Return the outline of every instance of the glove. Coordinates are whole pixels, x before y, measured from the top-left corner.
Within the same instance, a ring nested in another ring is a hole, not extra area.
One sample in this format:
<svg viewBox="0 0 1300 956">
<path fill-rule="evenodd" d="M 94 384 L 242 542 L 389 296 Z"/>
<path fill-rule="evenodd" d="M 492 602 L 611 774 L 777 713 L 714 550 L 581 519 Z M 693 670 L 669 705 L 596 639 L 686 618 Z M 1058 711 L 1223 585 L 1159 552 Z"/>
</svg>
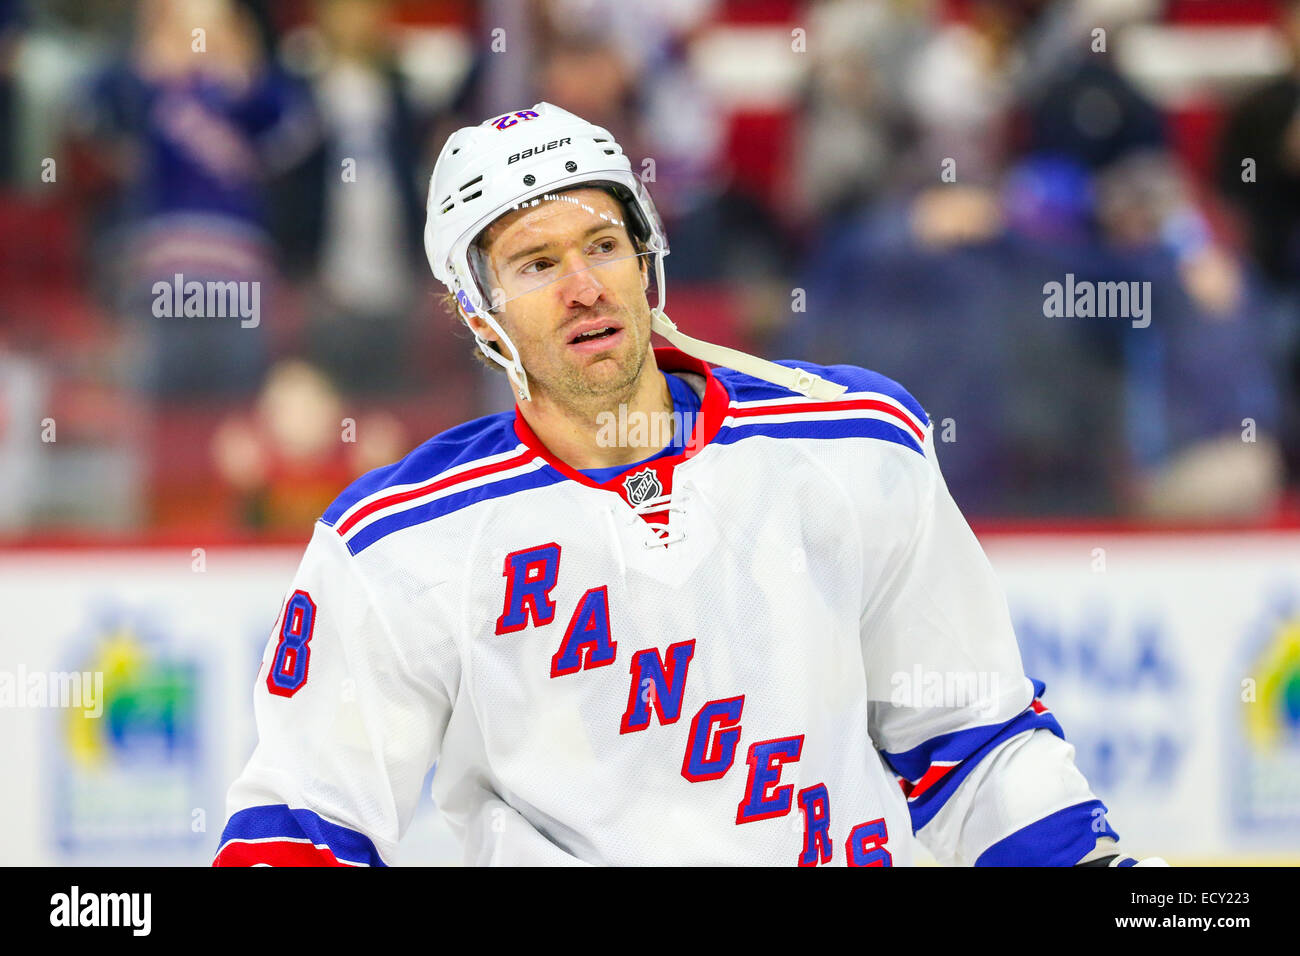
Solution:
<svg viewBox="0 0 1300 956">
<path fill-rule="evenodd" d="M 1167 867 L 1171 866 L 1161 857 L 1149 857 L 1138 860 L 1122 854 L 1115 854 L 1096 858 L 1074 865 L 1080 867 L 1123 867 L 1130 866 Z"/>
<path fill-rule="evenodd" d="M 1111 867 L 1144 866 L 1169 867 L 1169 864 L 1161 857 L 1149 857 L 1138 860 L 1119 852 L 1114 840 L 1108 837 L 1098 838 L 1097 844 L 1094 849 L 1074 866 L 1085 867 Z"/>
</svg>

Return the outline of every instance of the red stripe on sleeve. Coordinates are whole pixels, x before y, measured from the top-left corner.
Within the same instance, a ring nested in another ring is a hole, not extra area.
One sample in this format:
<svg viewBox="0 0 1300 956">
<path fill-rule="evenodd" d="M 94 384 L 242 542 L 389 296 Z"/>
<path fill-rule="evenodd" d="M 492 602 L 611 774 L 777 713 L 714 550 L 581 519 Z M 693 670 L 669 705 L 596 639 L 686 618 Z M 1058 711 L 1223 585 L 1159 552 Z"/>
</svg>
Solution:
<svg viewBox="0 0 1300 956">
<path fill-rule="evenodd" d="M 328 866 L 339 867 L 347 865 L 338 861 L 329 847 L 318 848 L 309 843 L 285 841 L 251 843 L 232 841 L 223 848 L 213 861 L 212 866 L 221 867 L 253 866 L 259 864 L 286 867 Z"/>
</svg>

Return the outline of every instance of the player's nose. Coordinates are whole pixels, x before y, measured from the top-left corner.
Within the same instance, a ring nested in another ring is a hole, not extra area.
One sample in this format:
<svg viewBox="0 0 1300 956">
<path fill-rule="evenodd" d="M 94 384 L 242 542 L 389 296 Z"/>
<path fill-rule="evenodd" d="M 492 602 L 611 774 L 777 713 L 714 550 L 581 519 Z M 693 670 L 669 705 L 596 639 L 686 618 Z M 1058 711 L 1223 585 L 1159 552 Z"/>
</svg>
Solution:
<svg viewBox="0 0 1300 956">
<path fill-rule="evenodd" d="M 588 266 L 584 263 L 579 269 L 561 280 L 562 285 L 561 293 L 567 307 L 591 307 L 600 299 L 606 289 L 596 273 L 596 269 Z"/>
</svg>

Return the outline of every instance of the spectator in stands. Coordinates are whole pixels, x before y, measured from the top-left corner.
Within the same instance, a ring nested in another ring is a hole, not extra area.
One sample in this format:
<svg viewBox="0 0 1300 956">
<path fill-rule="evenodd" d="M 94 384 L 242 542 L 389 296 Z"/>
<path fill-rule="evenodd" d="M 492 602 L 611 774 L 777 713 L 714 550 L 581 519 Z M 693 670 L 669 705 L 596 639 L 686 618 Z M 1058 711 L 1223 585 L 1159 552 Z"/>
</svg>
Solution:
<svg viewBox="0 0 1300 956">
<path fill-rule="evenodd" d="M 1289 70 L 1247 94 L 1233 106 L 1225 122 L 1219 145 L 1218 184 L 1224 193 L 1247 217 L 1253 254 L 1273 283 L 1293 289 L 1300 281 L 1300 0 L 1292 0 L 1286 7 L 1282 33 L 1290 57 Z M 1253 159 L 1253 175 L 1247 177 L 1243 162 Z"/>
<path fill-rule="evenodd" d="M 930 412 L 949 485 L 964 510 L 979 515 L 1138 513 L 1156 517 L 1230 518 L 1268 513 L 1278 494 L 1276 402 L 1258 296 L 1238 264 L 1213 241 L 1169 158 L 1139 154 L 1108 169 L 1095 185 L 1098 230 L 1091 229 L 1095 188 L 1081 163 L 1038 157 L 1015 166 L 998 191 L 953 183 L 882 203 L 817 246 L 801 279 L 809 304 L 804 323 L 791 327 L 781 352 L 868 365 L 904 382 Z M 1064 283 L 1069 273 L 1079 282 L 1150 282 L 1149 325 L 1138 314 L 1102 317 L 1048 315 L 1047 283 Z"/>
<path fill-rule="evenodd" d="M 1244 216 L 1253 258 L 1272 287 L 1282 319 L 1279 353 L 1286 390 L 1282 437 L 1292 483 L 1300 486 L 1300 0 L 1293 0 L 1285 5 L 1281 32 L 1289 54 L 1289 67 L 1283 74 L 1247 94 L 1232 109 L 1224 125 L 1219 145 L 1217 182 L 1224 195 Z"/>
<path fill-rule="evenodd" d="M 1029 122 L 1029 147 L 1033 152 L 1069 157 L 1095 171 L 1135 151 L 1161 149 L 1168 139 L 1162 114 L 1115 66 L 1114 46 L 1123 41 L 1122 31 L 1112 31 L 1106 54 L 1091 53 L 1086 31 L 1078 31 L 1071 55 L 1062 58 L 1049 70 L 1035 76 L 1038 84 L 1021 92 Z"/>
<path fill-rule="evenodd" d="M 1278 437 L 1279 397 L 1271 356 L 1267 298 L 1248 270 L 1213 236 L 1176 161 L 1165 153 L 1135 153 L 1104 169 L 1097 182 L 1101 244 L 1089 268 L 1078 272 L 1105 281 L 1150 281 L 1149 327 L 1136 327 L 1131 323 L 1094 323 L 1094 329 L 1112 339 L 1124 369 L 1126 432 L 1132 480 L 1128 503 L 1136 512 L 1155 517 L 1225 519 L 1266 515 L 1277 503 L 1284 476 Z"/>
<path fill-rule="evenodd" d="M 238 282 L 265 312 L 273 308 L 273 248 L 268 235 L 265 184 L 280 163 L 289 162 L 302 149 L 306 103 L 293 84 L 267 61 L 252 16 L 233 0 L 144 0 L 136 11 L 135 43 L 127 55 L 97 77 L 85 101 L 80 130 L 98 144 L 95 150 L 120 188 L 110 217 L 116 226 L 95 259 L 118 266 L 111 278 L 118 304 L 138 338 L 136 382 L 157 396 L 251 393 L 261 378 L 267 357 L 267 330 L 260 313 L 254 317 L 159 315 L 158 283 L 172 284 L 178 274 L 184 283 Z"/>
<path fill-rule="evenodd" d="M 18 108 L 17 85 L 14 78 L 14 62 L 20 47 L 21 31 L 24 25 L 24 16 L 18 0 L 0 0 L 0 184 L 7 185 L 15 178 L 15 166 L 17 158 Z"/>
<path fill-rule="evenodd" d="M 797 155 L 796 200 L 802 215 L 819 224 L 851 216 L 897 179 L 899 158 L 913 129 L 903 103 L 902 79 L 913 56 L 929 35 L 930 3 L 862 2 L 858 0 L 824 0 L 811 6 L 808 30 L 814 39 L 808 51 L 809 68 L 799 103 L 799 131 L 794 145 Z"/>
<path fill-rule="evenodd" d="M 398 391 L 416 385 L 411 362 L 417 303 L 427 270 L 422 251 L 423 208 L 420 152 L 428 121 L 414 109 L 392 45 L 391 4 L 382 0 L 317 0 L 313 32 L 301 38 L 301 47 L 313 52 L 299 63 L 309 83 L 319 121 L 319 136 L 309 154 L 276 182 L 277 230 L 291 274 L 308 277 L 310 292 L 305 346 L 312 359 L 348 392 Z"/>
<path fill-rule="evenodd" d="M 1062 274 L 1060 263 L 1081 246 L 1087 225 L 1086 176 L 1070 165 L 1045 163 L 1018 170 L 1000 193 L 988 186 L 949 184 L 885 198 L 840 229 L 824 236 L 809 256 L 798 284 L 807 291 L 807 313 L 789 327 L 779 353 L 805 355 L 815 361 L 861 363 L 899 380 L 914 393 L 935 422 L 936 444 L 950 489 L 965 513 L 982 516 L 1113 513 L 1118 505 L 1108 475 L 1107 439 L 1116 433 L 1115 388 L 1101 354 L 1079 343 L 1074 325 L 1044 318 L 1042 284 Z"/>
<path fill-rule="evenodd" d="M 955 160 L 957 182 L 991 185 L 996 182 L 1010 153 L 1012 112 L 1016 104 L 1016 77 L 1022 63 L 1022 37 L 1042 4 L 1031 0 L 970 0 L 967 17 L 940 25 L 908 61 L 902 81 L 903 100 L 916 128 L 916 141 L 903 173 L 910 185 L 935 182 L 945 161 Z"/>
<path fill-rule="evenodd" d="M 346 417 L 341 394 L 327 376 L 307 362 L 291 358 L 272 367 L 251 414 L 234 413 L 221 424 L 212 438 L 211 453 L 216 473 L 225 481 L 233 496 L 232 523 L 245 528 L 295 533 L 315 521 L 343 487 L 362 473 L 393 461 L 407 450 L 405 431 L 393 416 L 381 410 L 354 417 Z"/>
</svg>

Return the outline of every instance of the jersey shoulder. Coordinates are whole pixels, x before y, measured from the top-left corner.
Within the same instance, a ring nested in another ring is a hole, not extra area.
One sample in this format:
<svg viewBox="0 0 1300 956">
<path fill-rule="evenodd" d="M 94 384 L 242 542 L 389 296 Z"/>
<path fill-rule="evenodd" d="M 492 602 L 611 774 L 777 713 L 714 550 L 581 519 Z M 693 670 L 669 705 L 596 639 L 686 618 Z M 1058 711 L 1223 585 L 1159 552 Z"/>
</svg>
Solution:
<svg viewBox="0 0 1300 956">
<path fill-rule="evenodd" d="M 878 372 L 847 364 L 825 365 L 799 360 L 777 360 L 774 364 L 808 371 L 836 384 L 845 385 L 846 393 L 835 401 L 881 398 L 901 406 L 913 415 L 923 428 L 929 426 L 930 419 L 919 401 L 898 382 Z M 814 400 L 806 399 L 797 392 L 728 368 L 717 367 L 712 370 L 715 376 L 727 389 L 735 403 L 763 402 L 788 397 L 809 402 L 813 407 L 819 403 Z"/>
<path fill-rule="evenodd" d="M 414 518 L 434 517 L 446 507 L 449 498 L 454 504 L 462 492 L 508 475 L 523 445 L 514 430 L 514 411 L 486 416 L 458 425 L 427 440 L 397 462 L 372 470 L 351 483 L 326 510 L 319 521 L 341 534 L 354 554 L 364 544 L 394 529 L 392 519 L 402 513 Z M 368 527 L 379 534 L 364 533 Z"/>
<path fill-rule="evenodd" d="M 883 447 L 907 448 L 925 458 L 931 420 L 919 402 L 897 382 L 876 372 L 850 365 L 823 366 L 808 362 L 786 360 L 775 364 L 803 370 L 845 387 L 844 393 L 831 400 L 812 399 L 797 392 L 733 370 L 718 368 L 713 373 L 730 395 L 727 417 L 715 442 L 729 444 L 760 436 L 772 439 L 827 441 L 847 439 L 869 439 Z"/>
</svg>

